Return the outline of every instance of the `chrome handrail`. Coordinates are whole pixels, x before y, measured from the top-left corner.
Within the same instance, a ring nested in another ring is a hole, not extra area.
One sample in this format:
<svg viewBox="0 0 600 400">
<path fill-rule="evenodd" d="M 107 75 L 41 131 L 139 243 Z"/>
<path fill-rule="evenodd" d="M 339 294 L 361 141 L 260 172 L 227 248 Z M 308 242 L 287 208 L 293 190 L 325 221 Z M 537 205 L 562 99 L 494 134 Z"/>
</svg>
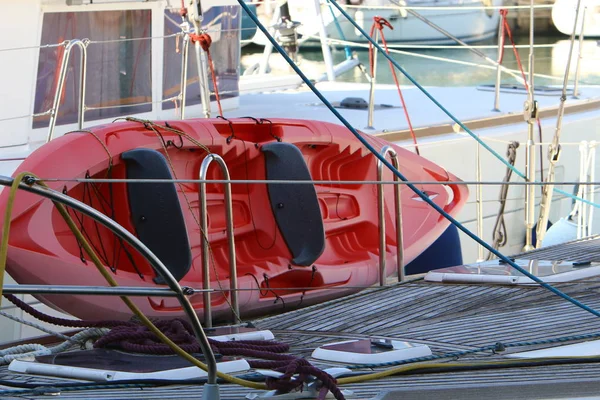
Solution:
<svg viewBox="0 0 600 400">
<path fill-rule="evenodd" d="M 157 274 L 162 277 L 171 290 L 175 293 L 184 311 L 189 318 L 207 364 L 208 384 L 216 385 L 216 377 L 217 369 L 215 356 L 209 343 L 201 324 L 195 311 L 178 282 L 157 256 L 148 249 L 144 243 L 140 241 L 137 237 L 112 219 L 86 204 L 81 202 L 55 190 L 36 185 L 29 185 L 25 183 L 20 183 L 19 188 L 28 192 L 40 195 L 51 200 L 68 206 L 74 210 L 86 215 L 112 231 L 117 236 L 122 239 L 130 245 L 146 259 Z M 10 187 L 15 179 L 0 175 L 0 185 Z"/>
<path fill-rule="evenodd" d="M 234 317 L 234 323 L 240 322 L 239 315 L 239 307 L 237 287 L 237 269 L 235 253 L 235 244 L 232 209 L 232 203 L 230 175 L 225 162 L 222 157 L 216 154 L 209 154 L 203 160 L 200 168 L 199 179 L 204 181 L 199 184 L 200 218 L 202 241 L 202 257 L 203 289 L 207 290 L 210 289 L 209 252 L 208 236 L 206 186 L 206 176 L 210 165 L 214 160 L 218 163 L 225 179 L 225 201 L 227 232 L 229 248 L 230 268 L 230 281 L 231 305 L 233 309 Z M 204 291 L 204 317 L 206 327 L 212 327 L 212 312 L 210 291 Z"/>
<path fill-rule="evenodd" d="M 47 142 L 53 139 L 56 122 L 60 105 L 60 100 L 66 77 L 71 50 L 75 46 L 80 47 L 80 77 L 78 111 L 78 129 L 82 129 L 84 120 L 86 84 L 87 60 L 87 47 L 90 42 L 89 39 L 74 39 L 69 41 L 65 45 L 65 50 L 61 62 L 61 68 L 57 84 L 52 107 L 50 113 L 49 128 L 47 138 Z"/>
<path fill-rule="evenodd" d="M 384 186 L 382 182 L 378 186 L 378 206 L 379 228 L 379 237 L 380 241 L 379 250 L 380 276 L 380 286 L 385 286 L 386 280 L 386 264 L 385 221 L 385 213 Z M 402 218 L 401 197 L 401 184 L 394 185 L 395 207 L 396 223 L 397 245 L 397 263 L 398 281 L 402 282 L 405 278 L 403 247 Z M 399 169 L 399 163 L 396 151 L 390 146 L 384 146 L 381 151 L 383 157 L 390 155 L 393 167 Z M 378 159 L 377 168 L 377 178 L 380 183 L 383 177 L 383 163 Z M 398 176 L 394 176 L 395 181 L 399 180 Z"/>
</svg>

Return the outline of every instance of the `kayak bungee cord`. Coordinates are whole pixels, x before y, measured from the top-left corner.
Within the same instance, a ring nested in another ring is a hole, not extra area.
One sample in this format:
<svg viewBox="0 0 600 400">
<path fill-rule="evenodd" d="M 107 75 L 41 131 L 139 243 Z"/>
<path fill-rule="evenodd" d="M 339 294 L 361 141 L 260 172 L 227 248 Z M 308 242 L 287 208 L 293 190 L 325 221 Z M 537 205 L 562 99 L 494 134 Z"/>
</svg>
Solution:
<svg viewBox="0 0 600 400">
<path fill-rule="evenodd" d="M 243 0 L 237 0 L 240 5 L 257 26 L 261 30 L 290 66 L 301 78 L 310 89 L 352 134 L 379 160 L 396 176 L 403 181 L 416 194 L 440 214 L 471 238 L 519 272 L 553 293 L 600 318 L 600 312 L 582 303 L 533 275 L 506 256 L 495 249 L 476 235 L 436 204 L 425 194 L 414 185 L 408 182 L 405 176 L 398 170 L 384 157 L 375 150 L 341 114 L 331 104 L 292 60 L 248 7 Z M 411 77 L 388 55 L 381 49 L 379 45 L 362 30 L 334 0 L 329 1 L 347 18 L 352 22 L 355 27 L 397 67 L 437 105 L 462 127 L 467 130 L 465 126 L 453 116 L 427 92 Z M 495 153 L 507 166 L 513 169 L 503 158 Z M 483 146 L 494 152 L 484 142 Z M 522 175 L 519 171 L 515 169 L 515 173 Z"/>
</svg>

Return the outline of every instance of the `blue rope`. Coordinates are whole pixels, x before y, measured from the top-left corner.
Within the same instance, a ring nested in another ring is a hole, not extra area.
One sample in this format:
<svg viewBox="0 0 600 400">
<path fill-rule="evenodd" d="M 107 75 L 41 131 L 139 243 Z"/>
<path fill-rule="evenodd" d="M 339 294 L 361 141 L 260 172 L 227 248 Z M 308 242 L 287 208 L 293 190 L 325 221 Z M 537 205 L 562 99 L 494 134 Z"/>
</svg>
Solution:
<svg viewBox="0 0 600 400">
<path fill-rule="evenodd" d="M 395 60 L 381 48 L 379 44 L 372 39 L 346 12 L 335 0 L 327 0 L 331 3 L 340 11 L 343 16 L 370 42 L 378 49 L 381 54 L 385 57 L 408 79 L 439 108 L 450 118 L 482 146 L 516 174 L 527 181 L 526 176 L 483 141 L 468 128 L 440 103 L 422 86 Z M 554 191 L 562 194 L 573 199 L 578 200 L 597 208 L 600 208 L 600 204 L 588 201 L 573 194 L 554 188 Z"/>
<path fill-rule="evenodd" d="M 595 203 L 585 199 L 578 197 L 578 196 L 560 189 L 554 188 L 554 191 L 567 197 L 569 197 L 573 199 L 574 200 L 580 201 L 587 204 L 592 206 L 598 208 L 600 207 L 600 204 Z"/>
<path fill-rule="evenodd" d="M 256 16 L 251 13 L 248 7 L 242 0 L 237 1 L 258 27 L 266 36 L 269 40 L 291 67 L 302 79 L 311 90 L 327 107 L 339 120 L 342 124 L 348 128 L 352 133 L 365 147 L 400 179 L 405 182 L 408 187 L 434 209 L 476 242 L 524 275 L 538 283 L 543 287 L 566 300 L 600 318 L 600 313 L 557 289 L 533 275 L 484 241 L 478 237 L 445 211 L 414 185 L 408 182 L 404 175 L 399 171 L 384 157 L 371 146 L 356 130 L 331 104 L 320 92 L 274 39 Z M 330 0 L 334 5 L 339 8 L 335 0 Z M 348 17 L 342 9 L 341 11 Z"/>
<path fill-rule="evenodd" d="M 328 4 L 328 7 L 337 30 L 340 37 L 343 41 L 346 41 L 346 39 L 342 29 L 336 16 L 330 4 Z M 351 59 L 352 57 L 351 49 L 348 45 L 344 45 L 345 54 L 347 59 Z M 329 3 L 329 0 L 327 0 L 328 2 Z"/>
</svg>

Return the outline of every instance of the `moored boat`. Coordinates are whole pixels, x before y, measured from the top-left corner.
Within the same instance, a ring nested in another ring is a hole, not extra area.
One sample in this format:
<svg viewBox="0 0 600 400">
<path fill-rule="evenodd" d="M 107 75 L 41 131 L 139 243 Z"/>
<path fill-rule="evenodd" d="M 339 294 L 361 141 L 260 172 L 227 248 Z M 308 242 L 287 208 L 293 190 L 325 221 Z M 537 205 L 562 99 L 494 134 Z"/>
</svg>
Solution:
<svg viewBox="0 0 600 400">
<path fill-rule="evenodd" d="M 410 44 L 455 44 L 456 42 L 430 25 L 431 22 L 464 42 L 474 42 L 491 38 L 497 34 L 500 15 L 498 7 L 502 6 L 502 0 L 417 0 L 398 1 L 378 0 L 359 0 L 357 1 L 339 1 L 348 13 L 364 30 L 368 31 L 371 27 L 374 17 L 381 17 L 388 21 L 392 29 L 386 31 L 386 41 L 392 46 Z M 313 1 L 287 0 L 291 18 L 300 23 L 297 29 L 300 36 L 299 41 L 303 47 L 319 46 L 319 27 L 321 18 L 325 26 L 327 37 L 334 40 L 334 44 L 341 40 L 356 43 L 368 44 L 367 39 L 331 5 L 321 5 L 320 18 L 315 16 Z M 263 45 L 268 41 L 259 31 L 254 39 L 255 43 Z M 269 20 L 269 16 L 263 4 L 258 10 L 259 15 L 263 15 L 265 21 Z"/>
<path fill-rule="evenodd" d="M 575 26 L 575 35 L 579 36 L 583 31 L 584 37 L 600 37 L 600 0 L 582 0 L 576 27 L 575 22 L 577 7 L 577 2 L 570 0 L 556 0 L 552 9 L 552 20 L 557 30 L 566 35 L 571 35 Z"/>
</svg>

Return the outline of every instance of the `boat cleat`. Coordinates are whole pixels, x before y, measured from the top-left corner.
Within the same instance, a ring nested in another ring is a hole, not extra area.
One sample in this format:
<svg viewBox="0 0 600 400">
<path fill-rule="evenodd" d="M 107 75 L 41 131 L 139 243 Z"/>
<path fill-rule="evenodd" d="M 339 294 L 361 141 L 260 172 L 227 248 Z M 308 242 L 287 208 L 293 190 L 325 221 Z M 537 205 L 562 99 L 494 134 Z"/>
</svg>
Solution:
<svg viewBox="0 0 600 400">
<path fill-rule="evenodd" d="M 287 400 L 302 399 L 308 398 L 313 399 L 319 398 L 319 393 L 322 388 L 322 382 L 311 376 L 302 386 L 300 390 L 285 393 L 278 390 L 274 390 L 257 393 L 248 393 L 245 398 L 250 400 L 267 399 Z M 352 372 L 347 368 L 327 368 L 329 369 L 322 370 L 335 378 Z M 279 378 L 285 374 L 279 372 L 270 370 L 259 369 L 255 371 L 269 378 Z M 346 399 L 354 397 L 354 392 L 347 389 L 340 389 Z M 324 398 L 334 398 L 331 392 L 329 390 Z"/>
</svg>

